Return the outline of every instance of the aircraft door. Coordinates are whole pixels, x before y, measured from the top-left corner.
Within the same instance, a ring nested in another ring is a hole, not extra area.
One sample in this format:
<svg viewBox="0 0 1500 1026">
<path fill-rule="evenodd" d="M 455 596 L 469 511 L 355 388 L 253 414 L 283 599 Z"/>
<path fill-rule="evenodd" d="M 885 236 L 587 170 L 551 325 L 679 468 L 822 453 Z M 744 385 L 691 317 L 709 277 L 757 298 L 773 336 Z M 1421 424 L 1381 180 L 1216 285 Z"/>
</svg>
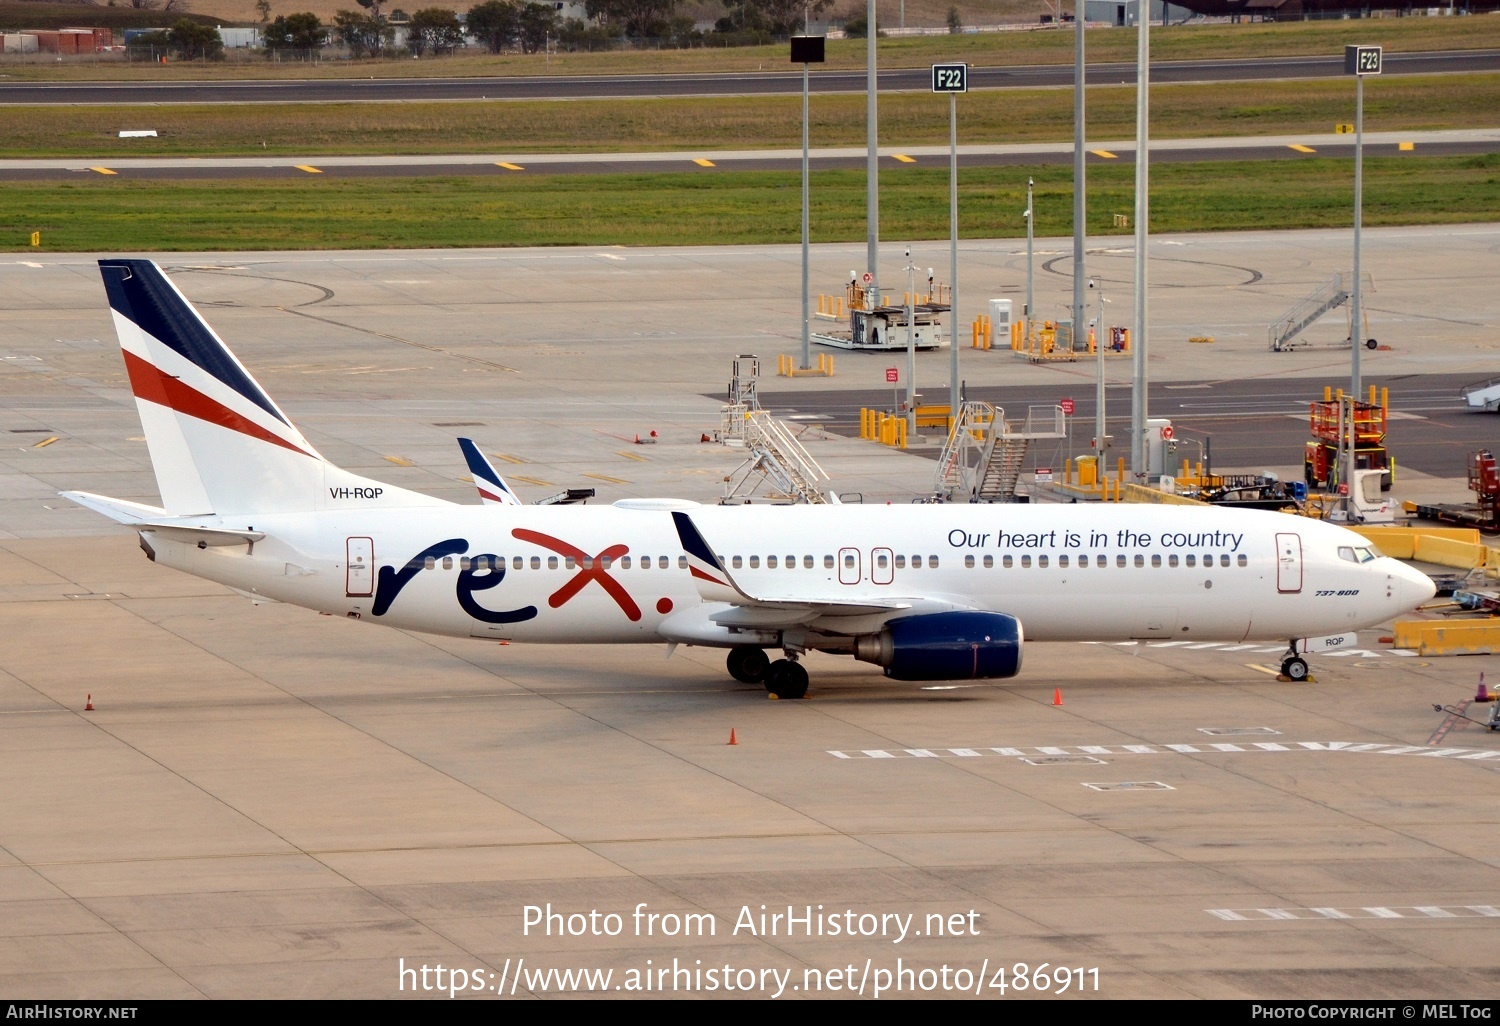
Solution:
<svg viewBox="0 0 1500 1026">
<path fill-rule="evenodd" d="M 346 541 L 346 597 L 369 597 L 373 595 L 374 568 L 373 549 L 373 540 L 368 537 L 348 537 Z"/>
<path fill-rule="evenodd" d="M 872 550 L 870 555 L 871 561 L 871 580 L 874 585 L 888 585 L 893 583 L 893 551 L 888 548 L 880 547 Z"/>
<path fill-rule="evenodd" d="M 840 584 L 854 585 L 859 584 L 862 576 L 861 569 L 861 552 L 856 548 L 840 548 L 838 556 L 838 571 Z"/>
<path fill-rule="evenodd" d="M 1302 549 L 1300 536 L 1294 533 L 1276 533 L 1277 555 L 1277 584 L 1279 593 L 1299 593 L 1302 587 Z"/>
</svg>

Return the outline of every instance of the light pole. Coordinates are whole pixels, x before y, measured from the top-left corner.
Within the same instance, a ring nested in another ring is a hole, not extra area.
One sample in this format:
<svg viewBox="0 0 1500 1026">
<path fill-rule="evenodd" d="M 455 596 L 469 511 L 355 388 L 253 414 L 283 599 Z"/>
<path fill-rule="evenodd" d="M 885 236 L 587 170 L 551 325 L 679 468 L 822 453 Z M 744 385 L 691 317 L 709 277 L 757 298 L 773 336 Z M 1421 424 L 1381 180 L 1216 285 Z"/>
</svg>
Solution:
<svg viewBox="0 0 1500 1026">
<path fill-rule="evenodd" d="M 825 38 L 805 35 L 791 37 L 791 62 L 803 64 L 802 120 L 802 200 L 801 220 L 802 242 L 802 286 L 801 369 L 810 369 L 810 281 L 809 166 L 809 63 L 822 63 L 825 58 Z"/>
<path fill-rule="evenodd" d="M 867 271 L 873 276 L 871 284 L 867 287 L 867 295 L 879 296 L 878 246 L 879 224 L 878 173 L 878 132 L 877 99 L 878 91 L 876 49 L 877 34 L 876 13 L 877 0 L 868 0 L 867 11 L 867 261 Z"/>
<path fill-rule="evenodd" d="M 1031 322 L 1033 318 L 1033 286 L 1034 282 L 1033 269 L 1034 245 L 1034 180 L 1028 177 L 1026 218 L 1027 224 L 1027 286 L 1025 312 L 1026 334 L 1029 341 L 1031 334 Z"/>
<path fill-rule="evenodd" d="M 960 402 L 958 330 L 959 326 L 958 283 L 958 213 L 956 120 L 956 95 L 966 91 L 967 64 L 932 65 L 932 91 L 936 93 L 947 92 L 950 98 L 950 348 L 950 414 L 953 425 L 957 423 Z"/>
<path fill-rule="evenodd" d="M 1106 439 L 1106 409 L 1104 363 L 1104 348 L 1102 335 L 1096 333 L 1095 347 L 1096 353 L 1096 417 L 1095 434 L 1096 468 L 1099 480 L 1103 481 L 1105 451 L 1107 446 Z M 1097 289 L 1099 294 L 1099 319 L 1102 328 L 1102 313 L 1105 300 L 1102 288 L 1102 280 L 1098 278 L 1089 278 L 1086 285 L 1090 289 Z"/>
<path fill-rule="evenodd" d="M 1085 67 L 1084 52 L 1085 0 L 1076 0 L 1075 15 L 1076 46 L 1075 50 L 1074 147 L 1074 282 L 1072 312 L 1074 338 L 1070 343 L 1076 352 L 1078 331 L 1085 317 L 1084 291 L 1086 270 L 1085 265 L 1086 226 L 1085 183 Z"/>
<path fill-rule="evenodd" d="M 1346 439 L 1341 431 L 1341 445 L 1347 444 L 1347 459 L 1344 481 L 1348 496 L 1346 511 L 1353 509 L 1356 463 L 1354 414 L 1361 390 L 1361 352 L 1364 346 L 1361 299 L 1362 156 L 1363 80 L 1366 75 L 1377 75 L 1381 73 L 1382 47 L 1348 45 L 1345 54 L 1345 72 L 1356 76 L 1356 101 L 1353 241 L 1354 245 L 1350 335 L 1351 351 L 1351 393 L 1347 404 L 1349 419 Z M 1343 415 L 1341 408 L 1341 428 Z"/>
<path fill-rule="evenodd" d="M 910 258 L 910 250 L 909 245 L 904 252 L 907 259 L 908 287 L 904 312 L 907 330 L 907 408 L 908 434 L 914 438 L 916 432 L 916 417 L 915 408 L 916 400 L 915 369 L 914 293 L 915 285 L 915 267 Z"/>
<path fill-rule="evenodd" d="M 1132 401 L 1131 454 L 1133 478 L 1137 484 L 1145 484 L 1149 474 L 1146 426 L 1148 419 L 1148 367 L 1147 362 L 1148 326 L 1149 146 L 1149 47 L 1150 3 L 1145 0 L 1138 16 L 1136 151 L 1135 159 L 1134 304 L 1132 350 Z"/>
</svg>

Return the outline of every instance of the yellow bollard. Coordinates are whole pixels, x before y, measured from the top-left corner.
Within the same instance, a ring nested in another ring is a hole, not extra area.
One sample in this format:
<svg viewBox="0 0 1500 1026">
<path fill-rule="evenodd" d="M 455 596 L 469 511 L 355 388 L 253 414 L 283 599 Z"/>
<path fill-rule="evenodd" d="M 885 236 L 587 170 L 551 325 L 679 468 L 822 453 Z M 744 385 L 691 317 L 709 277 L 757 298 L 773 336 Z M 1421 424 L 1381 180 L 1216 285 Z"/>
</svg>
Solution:
<svg viewBox="0 0 1500 1026">
<path fill-rule="evenodd" d="M 30 245 L 33 247 L 39 247 L 41 243 L 41 235 L 40 231 L 33 231 L 30 236 Z"/>
<path fill-rule="evenodd" d="M 897 437 L 896 446 L 902 449 L 907 449 L 908 422 L 906 418 L 899 418 L 897 421 Z"/>
<path fill-rule="evenodd" d="M 1070 457 L 1065 460 L 1064 477 L 1064 484 L 1072 486 L 1072 477 L 1073 459 Z"/>
</svg>

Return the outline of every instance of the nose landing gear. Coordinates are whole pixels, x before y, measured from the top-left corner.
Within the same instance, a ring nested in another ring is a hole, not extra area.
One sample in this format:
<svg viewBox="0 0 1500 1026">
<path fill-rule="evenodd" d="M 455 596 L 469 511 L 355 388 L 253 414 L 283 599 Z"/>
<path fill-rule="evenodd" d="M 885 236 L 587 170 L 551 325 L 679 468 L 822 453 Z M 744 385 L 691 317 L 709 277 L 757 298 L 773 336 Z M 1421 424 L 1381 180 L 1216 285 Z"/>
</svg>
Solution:
<svg viewBox="0 0 1500 1026">
<path fill-rule="evenodd" d="M 1288 651 L 1283 658 L 1281 665 L 1281 677 L 1287 680 L 1300 683 L 1310 679 L 1310 669 L 1306 660 L 1298 654 L 1296 640 L 1290 640 Z"/>
</svg>

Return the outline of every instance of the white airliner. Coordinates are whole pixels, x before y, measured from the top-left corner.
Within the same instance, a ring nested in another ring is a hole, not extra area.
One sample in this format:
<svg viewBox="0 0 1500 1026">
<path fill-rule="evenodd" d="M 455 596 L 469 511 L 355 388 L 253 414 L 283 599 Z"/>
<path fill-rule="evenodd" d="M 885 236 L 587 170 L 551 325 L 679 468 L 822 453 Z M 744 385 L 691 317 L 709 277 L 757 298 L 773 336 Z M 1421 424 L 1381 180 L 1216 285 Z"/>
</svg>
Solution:
<svg viewBox="0 0 1500 1026">
<path fill-rule="evenodd" d="M 77 491 L 65 496 L 136 530 L 148 558 L 253 596 L 408 630 L 517 642 L 686 644 L 727 648 L 729 673 L 781 697 L 802 697 L 809 681 L 798 657 L 811 650 L 850 654 L 903 681 L 1006 678 L 1019 672 L 1023 641 L 1166 639 L 1205 641 L 1287 640 L 1284 674 L 1300 681 L 1309 672 L 1298 639 L 1344 634 L 1385 621 L 1433 597 L 1433 582 L 1339 526 L 1267 512 L 1142 505 L 935 505 L 723 507 L 669 499 L 626 500 L 610 506 L 527 506 L 495 491 L 483 505 L 459 505 L 355 475 L 323 459 L 153 262 L 107 258 L 100 267 L 158 484 L 161 508 Z M 504 486 L 470 455 L 480 489 Z"/>
</svg>

